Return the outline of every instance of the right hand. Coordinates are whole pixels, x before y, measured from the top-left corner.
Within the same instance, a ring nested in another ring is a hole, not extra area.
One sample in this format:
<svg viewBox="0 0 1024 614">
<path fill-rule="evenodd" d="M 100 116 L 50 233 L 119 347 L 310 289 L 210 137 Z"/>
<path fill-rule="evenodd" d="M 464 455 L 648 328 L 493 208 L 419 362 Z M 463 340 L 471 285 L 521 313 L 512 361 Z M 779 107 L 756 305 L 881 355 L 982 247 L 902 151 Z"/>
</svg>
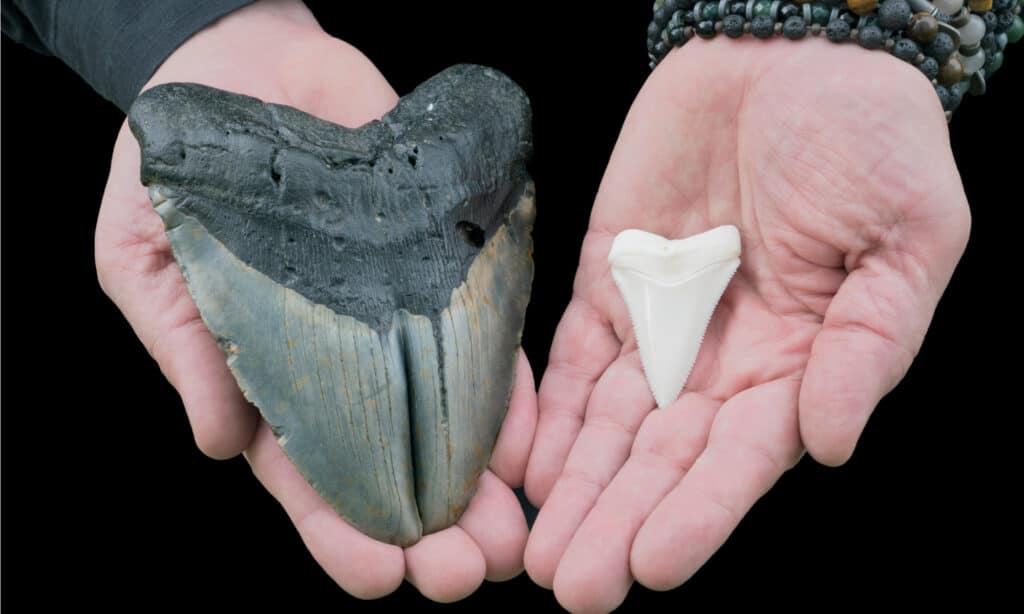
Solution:
<svg viewBox="0 0 1024 614">
<path fill-rule="evenodd" d="M 293 467 L 254 407 L 246 402 L 189 294 L 162 225 L 140 181 L 140 151 L 125 122 L 117 138 L 96 228 L 95 255 L 100 286 L 119 308 L 182 399 L 199 449 L 213 458 L 226 459 L 244 452 L 256 476 L 285 509 L 313 557 L 342 588 L 361 599 L 388 595 L 407 577 L 425 596 L 438 601 L 458 600 L 474 591 L 484 579 L 505 580 L 520 573 L 527 532 L 525 519 L 511 487 L 522 484 L 536 417 L 536 400 L 529 365 L 521 354 L 513 398 L 488 470 L 480 477 L 479 490 L 457 525 L 426 537 L 406 550 L 368 538 L 344 522 Z M 193 36 L 167 58 L 143 89 L 174 80 L 199 83 L 298 108 L 324 119 L 353 128 L 380 117 L 396 104 L 398 96 L 371 62 L 355 48 L 326 34 L 309 11 L 297 0 L 275 0 L 254 3 L 225 17 Z"/>
</svg>

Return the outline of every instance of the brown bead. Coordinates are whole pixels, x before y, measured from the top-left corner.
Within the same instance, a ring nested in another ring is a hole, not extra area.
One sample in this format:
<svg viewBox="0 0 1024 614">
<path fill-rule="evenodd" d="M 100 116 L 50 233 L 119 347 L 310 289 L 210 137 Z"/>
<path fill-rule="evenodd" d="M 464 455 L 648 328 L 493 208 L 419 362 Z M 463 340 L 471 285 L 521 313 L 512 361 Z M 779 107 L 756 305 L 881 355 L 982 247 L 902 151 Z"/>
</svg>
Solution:
<svg viewBox="0 0 1024 614">
<path fill-rule="evenodd" d="M 993 6 L 993 0 L 969 0 L 968 2 L 970 10 L 976 12 L 986 12 L 991 10 Z"/>
<path fill-rule="evenodd" d="M 927 13 L 922 12 L 917 14 L 912 17 L 908 25 L 908 32 L 913 40 L 925 44 L 932 42 L 937 36 L 939 29 L 938 20 L 933 16 Z"/>
<path fill-rule="evenodd" d="M 961 81 L 964 76 L 964 68 L 959 58 L 954 55 L 949 58 L 946 63 L 941 66 L 939 71 L 938 80 L 944 85 L 952 85 Z"/>
<path fill-rule="evenodd" d="M 847 3 L 849 9 L 856 14 L 862 16 L 872 12 L 878 7 L 878 0 L 848 0 Z"/>
</svg>

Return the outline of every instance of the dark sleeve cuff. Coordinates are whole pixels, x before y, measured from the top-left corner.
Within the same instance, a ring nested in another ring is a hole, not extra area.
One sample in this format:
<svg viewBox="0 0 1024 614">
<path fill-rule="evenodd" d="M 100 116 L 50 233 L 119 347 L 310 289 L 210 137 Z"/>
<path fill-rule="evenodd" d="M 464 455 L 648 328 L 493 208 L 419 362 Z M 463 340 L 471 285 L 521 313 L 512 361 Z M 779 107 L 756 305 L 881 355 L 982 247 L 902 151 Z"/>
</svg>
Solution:
<svg viewBox="0 0 1024 614">
<path fill-rule="evenodd" d="M 165 59 L 194 33 L 221 17 L 254 0 L 100 0 L 85 2 L 60 2 L 56 0 L 4 0 L 4 10 L 19 13 L 10 20 L 5 16 L 4 29 L 10 36 L 35 48 L 41 43 L 49 52 L 63 60 L 98 92 L 126 112 L 141 88 Z M 8 29 L 9 23 L 21 23 L 23 35 L 19 36 Z"/>
</svg>

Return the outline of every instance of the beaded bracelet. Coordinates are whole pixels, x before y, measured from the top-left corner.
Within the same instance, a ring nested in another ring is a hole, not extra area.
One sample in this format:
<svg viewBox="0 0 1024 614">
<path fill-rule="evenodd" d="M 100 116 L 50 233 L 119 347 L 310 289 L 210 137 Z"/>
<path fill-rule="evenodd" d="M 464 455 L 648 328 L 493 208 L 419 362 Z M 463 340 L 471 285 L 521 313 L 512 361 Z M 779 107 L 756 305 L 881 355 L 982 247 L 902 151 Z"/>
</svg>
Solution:
<svg viewBox="0 0 1024 614">
<path fill-rule="evenodd" d="M 748 33 L 763 40 L 779 34 L 791 40 L 824 34 L 831 42 L 855 41 L 864 48 L 884 50 L 916 66 L 932 83 L 949 120 L 966 93 L 981 95 L 986 91 L 986 80 L 1003 64 L 1003 49 L 1010 43 L 1015 43 L 1024 36 L 1024 22 L 1020 16 L 1022 0 L 965 0 L 910 0 L 746 0 L 655 0 L 653 20 L 648 28 L 647 46 L 652 69 L 675 47 L 681 46 L 694 37 L 711 38 L 721 32 L 734 39 Z"/>
</svg>

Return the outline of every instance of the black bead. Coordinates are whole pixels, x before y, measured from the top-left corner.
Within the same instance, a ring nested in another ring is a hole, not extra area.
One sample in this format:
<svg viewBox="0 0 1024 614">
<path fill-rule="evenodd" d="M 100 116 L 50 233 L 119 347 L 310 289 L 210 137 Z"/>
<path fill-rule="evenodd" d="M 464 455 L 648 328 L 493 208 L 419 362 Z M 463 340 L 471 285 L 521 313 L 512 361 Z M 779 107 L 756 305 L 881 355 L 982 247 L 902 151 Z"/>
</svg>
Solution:
<svg viewBox="0 0 1024 614">
<path fill-rule="evenodd" d="M 784 21 L 783 28 L 783 34 L 787 39 L 796 40 L 803 38 L 806 34 L 807 30 L 807 25 L 801 16 L 791 16 Z"/>
<path fill-rule="evenodd" d="M 998 23 L 996 30 L 999 33 L 1003 33 L 1009 30 L 1013 25 L 1015 16 L 1013 12 L 1009 10 L 997 11 Z"/>
<path fill-rule="evenodd" d="M 802 15 L 802 9 L 795 4 L 789 2 L 782 4 L 777 13 L 777 20 L 784 23 L 788 18 L 800 15 Z"/>
<path fill-rule="evenodd" d="M 723 19 L 723 31 L 729 38 L 737 38 L 743 35 L 744 29 L 745 18 L 741 16 L 733 14 L 730 14 Z"/>
<path fill-rule="evenodd" d="M 678 46 L 685 43 L 685 37 L 684 28 L 678 27 L 671 30 L 669 37 L 674 46 Z"/>
<path fill-rule="evenodd" d="M 859 18 L 857 15 L 847 10 L 841 10 L 839 13 L 839 18 L 852 28 L 858 24 Z"/>
<path fill-rule="evenodd" d="M 702 38 L 709 39 L 715 36 L 715 22 L 712 20 L 702 20 L 696 24 L 695 29 L 696 34 Z"/>
<path fill-rule="evenodd" d="M 666 0 L 663 7 L 669 14 L 672 14 L 679 9 L 678 3 L 679 4 L 678 0 Z"/>
<path fill-rule="evenodd" d="M 686 12 L 682 10 L 676 10 L 672 15 L 666 27 L 670 32 L 673 29 L 685 26 L 685 18 Z"/>
<path fill-rule="evenodd" d="M 656 41 L 660 39 L 662 27 L 657 24 L 658 23 L 652 21 L 649 25 L 647 30 L 648 40 Z"/>
<path fill-rule="evenodd" d="M 654 53 L 656 57 L 661 58 L 665 56 L 668 53 L 669 49 L 663 41 L 659 41 L 655 47 Z"/>
<path fill-rule="evenodd" d="M 672 13 L 668 11 L 663 7 L 654 11 L 653 19 L 654 23 L 658 25 L 659 30 L 665 27 L 671 17 Z"/>
<path fill-rule="evenodd" d="M 745 18 L 746 14 L 746 2 L 742 0 L 738 0 L 733 2 L 729 5 L 728 14 L 740 16 Z"/>
<path fill-rule="evenodd" d="M 866 49 L 877 49 L 884 46 L 885 36 L 881 28 L 876 25 L 870 25 L 859 29 L 858 36 L 858 43 Z"/>
<path fill-rule="evenodd" d="M 997 11 L 1012 10 L 1015 4 L 1014 0 L 994 0 L 993 5 L 993 10 Z"/>
<path fill-rule="evenodd" d="M 989 32 L 981 39 L 981 47 L 985 52 L 987 57 L 989 57 L 998 51 L 998 44 L 995 33 Z"/>
<path fill-rule="evenodd" d="M 651 38 L 647 39 L 647 50 L 649 54 L 653 53 L 656 45 L 657 41 Z"/>
<path fill-rule="evenodd" d="M 936 79 L 940 68 L 939 64 L 933 57 L 926 57 L 922 63 L 918 65 L 919 70 L 930 80 Z"/>
<path fill-rule="evenodd" d="M 920 49 L 916 42 L 908 38 L 904 38 L 896 41 L 895 45 L 892 50 L 893 55 L 904 61 L 913 62 L 916 57 L 920 53 Z"/>
<path fill-rule="evenodd" d="M 945 63 L 955 50 L 955 45 L 954 41 L 950 35 L 944 32 L 940 32 L 936 37 L 925 49 L 926 54 L 934 58 L 940 65 Z"/>
<path fill-rule="evenodd" d="M 948 111 L 951 110 L 952 101 L 952 97 L 949 91 L 945 86 L 937 85 L 935 89 L 943 109 Z"/>
<path fill-rule="evenodd" d="M 833 42 L 842 42 L 848 40 L 850 35 L 851 27 L 847 22 L 840 19 L 832 19 L 826 27 L 826 35 L 829 40 Z"/>
<path fill-rule="evenodd" d="M 880 6 L 878 10 L 879 25 L 884 29 L 889 30 L 901 30 L 905 28 L 912 14 L 911 8 L 906 0 L 885 0 Z"/>
<path fill-rule="evenodd" d="M 755 37 L 762 39 L 769 39 L 774 33 L 774 28 L 775 22 L 769 15 L 758 15 L 753 18 L 751 22 L 751 31 Z"/>
<path fill-rule="evenodd" d="M 996 12 L 989 11 L 982 14 L 982 17 L 985 22 L 987 32 L 994 32 L 998 28 L 999 20 Z"/>
<path fill-rule="evenodd" d="M 952 106 L 954 111 L 957 106 L 958 107 L 963 97 L 967 94 L 967 89 L 963 81 L 962 81 L 946 87 L 953 101 Z"/>
</svg>

